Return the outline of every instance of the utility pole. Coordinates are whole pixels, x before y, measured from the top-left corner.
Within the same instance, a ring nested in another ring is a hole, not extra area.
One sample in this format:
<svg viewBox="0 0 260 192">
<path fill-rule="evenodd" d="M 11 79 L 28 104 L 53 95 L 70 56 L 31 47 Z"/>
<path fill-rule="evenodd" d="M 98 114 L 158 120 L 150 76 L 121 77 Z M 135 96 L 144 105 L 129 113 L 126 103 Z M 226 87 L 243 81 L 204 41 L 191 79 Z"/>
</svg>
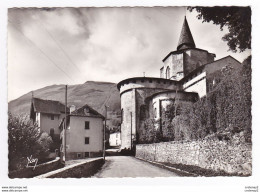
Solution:
<svg viewBox="0 0 260 192">
<path fill-rule="evenodd" d="M 103 134 L 103 158 L 105 162 L 105 149 L 106 151 L 105 147 L 106 139 L 105 137 L 106 133 L 105 135 L 106 131 L 106 127 L 107 115 L 107 110 L 108 106 L 105 105 L 105 124 Z"/>
<path fill-rule="evenodd" d="M 178 100 L 177 94 L 178 96 L 178 91 L 176 87 L 175 101 L 175 107 L 174 105 L 175 109 L 175 114 L 174 114 L 176 118 L 177 114 L 177 109 L 178 105 L 177 98 Z"/>
<path fill-rule="evenodd" d="M 130 148 L 132 151 L 132 112 L 130 112 L 130 116 L 131 120 L 130 123 L 131 121 L 131 131 L 130 129 L 131 133 L 130 131 L 131 138 L 130 142 L 131 140 L 131 148 Z"/>
<path fill-rule="evenodd" d="M 67 121 L 67 85 L 65 85 L 65 115 L 64 130 L 64 158 L 66 162 L 66 135 Z"/>
</svg>

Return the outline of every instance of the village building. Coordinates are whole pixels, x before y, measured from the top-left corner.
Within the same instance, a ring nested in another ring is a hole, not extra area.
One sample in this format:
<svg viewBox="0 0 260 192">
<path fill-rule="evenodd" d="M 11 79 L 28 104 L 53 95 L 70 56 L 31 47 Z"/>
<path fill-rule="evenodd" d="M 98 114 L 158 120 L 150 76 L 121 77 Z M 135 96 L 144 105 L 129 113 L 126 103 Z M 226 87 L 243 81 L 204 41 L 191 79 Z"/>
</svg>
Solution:
<svg viewBox="0 0 260 192">
<path fill-rule="evenodd" d="M 150 77 L 136 77 L 123 80 L 117 84 L 118 90 L 120 91 L 122 120 L 121 129 L 121 149 L 127 148 L 132 149 L 144 132 L 144 122 L 149 119 L 160 120 L 163 110 L 166 110 L 170 104 L 174 104 L 176 108 L 180 108 L 184 105 L 192 104 L 199 99 L 204 98 L 212 88 L 219 80 L 218 73 L 226 69 L 235 69 L 240 67 L 241 63 L 232 57 L 228 56 L 215 61 L 216 55 L 205 50 L 198 48 L 197 49 L 185 16 L 177 47 L 177 50 L 170 52 L 163 60 L 163 65 L 160 69 L 160 78 Z M 163 133 L 163 125 L 160 121 L 156 128 Z"/>
<path fill-rule="evenodd" d="M 65 117 L 65 105 L 61 103 L 58 101 L 49 100 L 45 100 L 37 98 L 32 98 L 31 106 L 30 111 L 30 117 L 33 121 L 33 123 L 36 123 L 40 128 L 40 130 L 47 133 L 53 137 L 55 136 L 59 136 L 60 134 L 59 124 L 61 120 Z M 66 109 L 69 110 L 69 108 Z"/>
<path fill-rule="evenodd" d="M 75 106 L 71 107 L 70 113 L 67 117 L 66 129 L 64 133 L 64 128 L 65 124 L 64 117 L 60 124 L 60 128 L 62 131 L 60 135 L 62 140 L 61 151 L 62 156 L 65 152 L 64 147 L 66 144 L 66 160 L 77 159 L 102 156 L 103 150 L 103 145 L 104 137 L 103 133 L 104 129 L 103 122 L 105 118 L 99 113 L 89 106 L 85 105 L 77 110 Z"/>
<path fill-rule="evenodd" d="M 119 147 L 121 144 L 121 133 L 119 131 L 115 131 L 117 132 L 110 133 L 109 140 L 109 146 L 112 147 Z"/>
</svg>

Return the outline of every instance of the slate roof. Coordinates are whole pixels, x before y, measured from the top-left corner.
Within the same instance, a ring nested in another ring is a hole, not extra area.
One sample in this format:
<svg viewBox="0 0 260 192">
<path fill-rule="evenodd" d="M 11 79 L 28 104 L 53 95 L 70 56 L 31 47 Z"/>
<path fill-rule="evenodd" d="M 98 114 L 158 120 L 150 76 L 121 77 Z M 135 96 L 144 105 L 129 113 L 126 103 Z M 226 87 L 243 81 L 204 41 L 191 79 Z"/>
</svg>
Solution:
<svg viewBox="0 0 260 192">
<path fill-rule="evenodd" d="M 32 103 L 32 105 L 34 112 L 38 112 L 52 114 L 58 114 L 65 113 L 65 105 L 58 101 L 50 100 L 45 100 L 37 98 L 33 98 Z M 69 114 L 69 109 L 67 106 L 67 111 Z"/>
<path fill-rule="evenodd" d="M 194 92 L 188 92 L 181 90 L 176 90 L 178 91 L 174 90 L 167 90 L 165 91 L 161 91 L 153 94 L 145 98 L 145 102 L 146 102 L 150 100 L 154 97 L 161 94 L 168 93 L 172 93 L 183 94 L 187 96 L 188 99 L 188 96 L 192 97 L 192 100 L 195 102 L 198 98 L 198 96 L 199 98 L 198 93 Z"/>
<path fill-rule="evenodd" d="M 104 121 L 105 117 L 92 108 L 88 105 L 87 104 L 82 107 L 74 111 L 69 115 L 72 116 L 82 116 L 91 117 L 95 117 L 102 118 Z"/>
<path fill-rule="evenodd" d="M 184 48 L 194 48 L 196 47 L 195 44 L 194 40 L 191 33 L 188 23 L 186 19 L 186 16 L 185 16 L 181 32 L 179 39 L 178 46 L 177 45 L 177 50 L 180 50 Z"/>
</svg>

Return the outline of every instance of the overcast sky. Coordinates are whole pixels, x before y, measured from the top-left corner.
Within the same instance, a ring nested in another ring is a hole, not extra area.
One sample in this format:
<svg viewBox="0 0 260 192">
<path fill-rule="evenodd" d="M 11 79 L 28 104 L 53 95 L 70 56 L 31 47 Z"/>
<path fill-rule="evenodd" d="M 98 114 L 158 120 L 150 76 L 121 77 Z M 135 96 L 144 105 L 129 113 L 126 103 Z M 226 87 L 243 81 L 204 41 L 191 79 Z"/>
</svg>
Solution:
<svg viewBox="0 0 260 192">
<path fill-rule="evenodd" d="M 30 91 L 54 84 L 79 84 L 89 81 L 104 81 L 117 83 L 126 78 L 142 76 L 145 71 L 146 76 L 159 77 L 159 70 L 162 66 L 162 59 L 171 51 L 176 50 L 177 45 L 185 13 L 185 7 L 170 7 L 166 8 L 159 7 L 155 8 L 82 8 L 38 9 L 9 9 L 8 16 L 8 101 L 12 100 Z M 234 53 L 228 50 L 228 45 L 220 39 L 228 30 L 220 31 L 219 27 L 210 23 L 203 23 L 196 18 L 196 12 L 186 12 L 187 19 L 197 48 L 204 49 L 216 54 L 216 59 L 230 55 L 241 62 L 250 54 L 250 50 L 242 53 Z"/>
</svg>

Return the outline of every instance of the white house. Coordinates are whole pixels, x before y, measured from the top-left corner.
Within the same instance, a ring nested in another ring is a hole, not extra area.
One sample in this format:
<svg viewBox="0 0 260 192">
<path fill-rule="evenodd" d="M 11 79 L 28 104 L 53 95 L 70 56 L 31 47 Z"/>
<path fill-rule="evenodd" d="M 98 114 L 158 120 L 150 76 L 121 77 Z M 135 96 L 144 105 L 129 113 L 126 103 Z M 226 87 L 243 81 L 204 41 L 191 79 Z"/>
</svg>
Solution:
<svg viewBox="0 0 260 192">
<path fill-rule="evenodd" d="M 117 132 L 111 133 L 110 134 L 109 141 L 109 145 L 112 147 L 119 147 L 121 144 L 121 134 L 118 130 Z"/>
<path fill-rule="evenodd" d="M 103 150 L 103 122 L 105 118 L 99 113 L 86 104 L 84 106 L 76 110 L 71 112 L 67 117 L 67 122 L 66 136 L 65 138 L 64 128 L 61 133 L 62 143 L 61 151 L 64 155 L 64 147 L 66 142 L 66 160 L 73 159 L 78 159 L 82 158 L 102 156 Z M 59 128 L 63 128 L 65 122 L 64 119 Z"/>
</svg>

